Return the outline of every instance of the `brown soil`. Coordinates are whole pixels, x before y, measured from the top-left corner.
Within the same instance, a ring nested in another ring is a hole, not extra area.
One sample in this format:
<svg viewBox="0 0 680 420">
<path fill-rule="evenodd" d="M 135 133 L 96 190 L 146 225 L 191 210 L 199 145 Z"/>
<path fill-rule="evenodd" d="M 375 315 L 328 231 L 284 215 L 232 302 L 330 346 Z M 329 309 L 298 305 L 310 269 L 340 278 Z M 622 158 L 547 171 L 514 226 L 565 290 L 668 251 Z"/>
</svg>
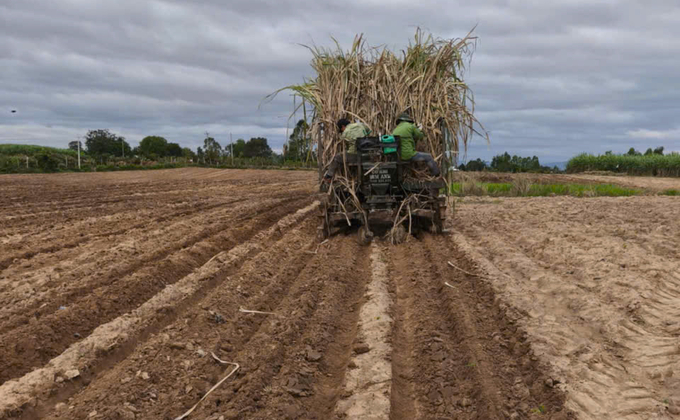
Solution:
<svg viewBox="0 0 680 420">
<path fill-rule="evenodd" d="M 582 184 L 586 185 L 599 184 L 611 184 L 629 188 L 640 189 L 650 193 L 654 194 L 668 190 L 680 190 L 680 178 L 648 177 L 643 177 L 627 176 L 618 174 L 606 175 L 582 174 L 523 174 L 503 173 L 481 172 L 457 172 L 453 177 L 459 181 L 469 179 L 473 179 L 479 182 L 494 183 L 511 183 L 515 180 L 520 177 L 527 179 L 532 183 L 541 184 Z"/>
<path fill-rule="evenodd" d="M 453 222 L 457 229 L 454 240 L 477 265 L 528 334 L 532 350 L 551 365 L 550 374 L 568 394 L 566 406 L 578 414 L 581 419 L 630 420 L 680 418 L 680 382 L 677 377 L 680 366 L 680 349 L 678 345 L 680 313 L 680 261 L 678 252 L 680 203 L 676 197 L 647 197 L 581 199 L 568 197 L 465 200 L 457 206 L 457 214 Z"/>
<path fill-rule="evenodd" d="M 569 175 L 576 180 L 584 180 L 592 182 L 615 184 L 632 188 L 638 188 L 656 192 L 660 192 L 666 190 L 680 190 L 680 178 L 652 177 L 645 177 L 623 176 L 617 175 L 613 176 L 593 175 L 582 175 Z"/>
<path fill-rule="evenodd" d="M 564 393 L 553 380 L 554 360 L 536 352 L 534 330 L 513 305 L 514 295 L 499 288 L 472 252 L 479 240 L 474 236 L 424 234 L 396 247 L 383 243 L 367 247 L 359 246 L 353 234 L 340 235 L 319 246 L 315 234 L 315 174 L 308 172 L 186 170 L 0 177 L 1 219 L 5 228 L 0 236 L 0 381 L 0 418 L 47 419 L 176 419 L 234 368 L 216 362 L 210 353 L 241 368 L 203 401 L 189 419 L 312 419 L 355 418 L 345 403 L 373 386 L 387 396 L 388 407 L 370 413 L 377 419 L 573 419 Z M 355 368 L 368 369 L 367 359 L 392 369 L 387 376 L 363 375 L 361 389 L 351 382 Z M 389 326 L 379 334 L 372 321 Z"/>
</svg>

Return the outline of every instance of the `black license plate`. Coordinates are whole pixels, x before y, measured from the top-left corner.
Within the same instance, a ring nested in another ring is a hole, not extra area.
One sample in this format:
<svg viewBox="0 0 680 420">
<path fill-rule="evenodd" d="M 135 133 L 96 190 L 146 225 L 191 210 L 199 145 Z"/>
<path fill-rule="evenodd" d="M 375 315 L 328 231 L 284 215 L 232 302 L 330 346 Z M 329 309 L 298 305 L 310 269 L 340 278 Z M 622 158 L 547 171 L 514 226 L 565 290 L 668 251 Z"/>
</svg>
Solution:
<svg viewBox="0 0 680 420">
<path fill-rule="evenodd" d="M 390 173 L 389 169 L 377 169 L 369 175 L 369 179 L 371 183 L 380 183 L 382 184 L 387 183 L 387 184 L 391 183 L 392 174 Z"/>
</svg>

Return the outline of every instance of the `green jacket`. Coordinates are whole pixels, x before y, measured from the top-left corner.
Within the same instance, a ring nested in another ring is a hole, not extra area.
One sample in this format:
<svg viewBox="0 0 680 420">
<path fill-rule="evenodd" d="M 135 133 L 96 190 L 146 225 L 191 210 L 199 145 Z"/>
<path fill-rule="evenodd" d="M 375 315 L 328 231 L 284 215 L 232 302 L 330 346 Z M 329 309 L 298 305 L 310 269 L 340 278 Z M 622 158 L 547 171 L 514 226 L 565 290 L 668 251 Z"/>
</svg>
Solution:
<svg viewBox="0 0 680 420">
<path fill-rule="evenodd" d="M 402 121 L 397 126 L 392 133 L 393 136 L 400 136 L 401 156 L 401 160 L 410 160 L 416 153 L 415 142 L 424 139 L 424 134 L 413 123 Z"/>
<path fill-rule="evenodd" d="M 341 136 L 341 138 L 347 142 L 347 153 L 356 153 L 356 148 L 355 141 L 356 139 L 365 137 L 369 135 L 371 131 L 367 126 L 362 123 L 353 123 L 348 125 L 347 125 Z"/>
</svg>

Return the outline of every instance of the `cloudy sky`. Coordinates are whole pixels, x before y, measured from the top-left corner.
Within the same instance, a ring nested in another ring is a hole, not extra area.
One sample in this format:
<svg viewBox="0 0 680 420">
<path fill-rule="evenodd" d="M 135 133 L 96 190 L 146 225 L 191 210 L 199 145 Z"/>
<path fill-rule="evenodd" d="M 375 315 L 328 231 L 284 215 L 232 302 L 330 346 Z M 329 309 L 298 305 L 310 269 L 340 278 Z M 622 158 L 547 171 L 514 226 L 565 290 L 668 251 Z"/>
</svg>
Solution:
<svg viewBox="0 0 680 420">
<path fill-rule="evenodd" d="M 477 97 L 477 116 L 490 132 L 491 145 L 477 137 L 468 151 L 468 157 L 485 159 L 502 152 L 539 156 L 543 162 L 563 161 L 580 152 L 626 151 L 631 146 L 641 149 L 663 145 L 668 150 L 680 150 L 680 4 L 675 0 L 486 0 L 445 2 L 430 0 L 346 0 L 339 2 L 312 0 L 114 0 L 0 0 L 0 143 L 28 143 L 62 147 L 90 129 L 107 128 L 126 137 L 133 146 L 146 135 L 158 135 L 196 149 L 207 130 L 224 145 L 230 138 L 266 136 L 274 149 L 280 150 L 285 138 L 292 100 L 287 94 L 258 109 L 262 98 L 276 89 L 310 76 L 309 52 L 298 44 L 330 45 L 332 36 L 348 47 L 355 34 L 364 33 L 370 44 L 404 48 L 418 25 L 440 37 L 460 37 L 477 24 L 478 46 L 466 78 Z"/>
</svg>

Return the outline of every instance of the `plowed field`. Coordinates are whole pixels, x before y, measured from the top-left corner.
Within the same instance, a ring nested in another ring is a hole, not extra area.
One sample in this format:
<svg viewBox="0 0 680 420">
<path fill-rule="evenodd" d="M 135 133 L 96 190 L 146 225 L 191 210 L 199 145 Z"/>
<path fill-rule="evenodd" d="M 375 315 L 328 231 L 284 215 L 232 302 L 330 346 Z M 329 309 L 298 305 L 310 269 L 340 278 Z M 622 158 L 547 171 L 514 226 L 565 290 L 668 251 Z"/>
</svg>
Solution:
<svg viewBox="0 0 680 420">
<path fill-rule="evenodd" d="M 378 239 L 369 246 L 360 246 L 352 233 L 341 234 L 320 245 L 316 241 L 317 212 L 315 174 L 304 172 L 191 169 L 165 171 L 14 176 L 0 178 L 0 419 L 177 419 L 198 403 L 188 419 L 624 419 L 674 418 L 676 411 L 680 291 L 678 252 L 680 206 L 674 197 L 503 199 L 469 199 L 459 203 L 445 235 L 423 233 L 396 247 Z"/>
</svg>

